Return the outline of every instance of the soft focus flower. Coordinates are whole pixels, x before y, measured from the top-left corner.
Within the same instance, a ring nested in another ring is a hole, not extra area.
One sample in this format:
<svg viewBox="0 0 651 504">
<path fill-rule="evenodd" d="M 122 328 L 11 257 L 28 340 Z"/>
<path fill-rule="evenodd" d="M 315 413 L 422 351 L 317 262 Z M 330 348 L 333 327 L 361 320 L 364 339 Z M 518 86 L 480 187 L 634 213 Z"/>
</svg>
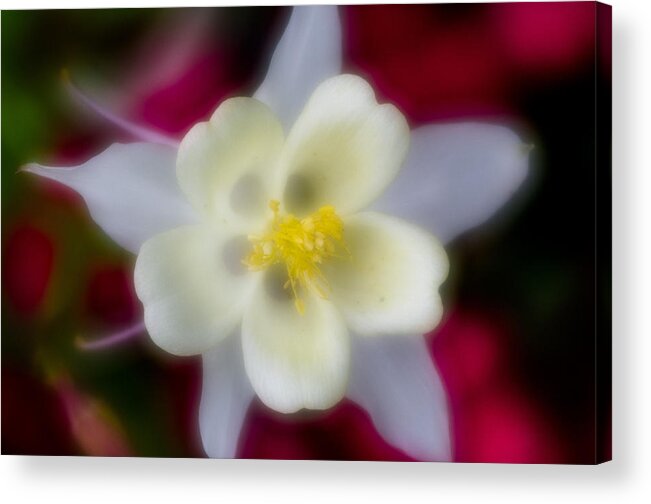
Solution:
<svg viewBox="0 0 651 504">
<path fill-rule="evenodd" d="M 527 173 L 528 151 L 518 137 L 506 127 L 475 123 L 422 126 L 409 134 L 401 115 L 391 106 L 378 106 L 369 86 L 360 78 L 341 74 L 341 34 L 336 7 L 297 7 L 275 51 L 267 75 L 253 98 L 236 98 L 222 103 L 209 122 L 196 125 L 180 143 L 122 120 L 95 106 L 99 112 L 149 143 L 116 144 L 78 168 L 59 169 L 30 164 L 26 170 L 59 181 L 82 193 L 94 219 L 118 244 L 138 255 L 135 284 L 145 307 L 147 328 L 157 344 L 177 354 L 203 353 L 203 384 L 199 424 L 206 453 L 216 457 L 234 457 L 243 420 L 255 392 L 269 405 L 281 411 L 329 407 L 344 394 L 367 411 L 381 436 L 416 459 L 450 459 L 451 452 L 446 395 L 422 334 L 434 326 L 441 314 L 436 287 L 444 278 L 445 255 L 428 234 L 384 213 L 415 223 L 446 242 L 489 219 L 521 184 Z M 402 170 L 395 174 L 409 143 L 411 147 Z M 372 213 L 355 213 L 369 203 Z M 241 327 L 242 339 L 228 335 Z"/>
<path fill-rule="evenodd" d="M 437 289 L 447 275 L 447 257 L 435 238 L 403 221 L 373 212 L 358 212 L 381 193 L 400 168 L 408 147 L 409 129 L 402 115 L 393 106 L 376 104 L 371 87 L 359 77 L 344 75 L 325 80 L 315 91 L 284 142 L 282 127 L 267 106 L 252 98 L 233 98 L 222 103 L 209 122 L 196 125 L 182 140 L 177 160 L 178 183 L 199 216 L 200 224 L 180 227 L 152 238 L 142 245 L 135 268 L 135 287 L 145 307 L 145 323 L 153 340 L 166 351 L 180 355 L 204 354 L 241 326 L 245 368 L 256 394 L 271 408 L 285 413 L 303 408 L 320 409 L 331 407 L 345 395 L 349 372 L 349 329 L 364 337 L 423 334 L 435 328 L 443 312 Z M 244 258 L 247 246 L 253 250 Z"/>
</svg>

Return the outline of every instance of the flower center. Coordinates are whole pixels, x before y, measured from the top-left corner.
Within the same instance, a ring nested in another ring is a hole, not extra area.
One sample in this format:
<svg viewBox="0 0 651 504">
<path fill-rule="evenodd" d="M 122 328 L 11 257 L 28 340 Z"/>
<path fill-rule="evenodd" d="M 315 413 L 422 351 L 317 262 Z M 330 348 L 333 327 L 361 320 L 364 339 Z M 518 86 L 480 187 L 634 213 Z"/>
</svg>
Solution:
<svg viewBox="0 0 651 504">
<path fill-rule="evenodd" d="M 251 235 L 247 237 L 253 246 L 253 251 L 242 261 L 252 271 L 259 271 L 275 264 L 284 264 L 287 270 L 288 280 L 284 285 L 285 289 L 291 288 L 296 309 L 302 315 L 305 309 L 303 301 L 299 297 L 298 288 L 312 288 L 324 299 L 328 297 L 329 285 L 319 266 L 328 258 L 350 257 L 343 235 L 343 222 L 332 206 L 324 206 L 302 220 L 291 214 L 280 215 L 280 203 L 273 199 L 269 204 L 273 217 L 267 232 L 261 235 Z"/>
</svg>

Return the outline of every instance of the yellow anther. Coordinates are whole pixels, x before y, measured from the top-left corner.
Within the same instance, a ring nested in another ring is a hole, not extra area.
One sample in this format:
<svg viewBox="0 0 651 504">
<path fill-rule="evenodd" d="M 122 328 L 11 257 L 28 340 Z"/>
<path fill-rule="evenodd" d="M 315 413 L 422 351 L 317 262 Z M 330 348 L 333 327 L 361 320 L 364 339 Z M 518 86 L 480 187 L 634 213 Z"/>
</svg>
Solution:
<svg viewBox="0 0 651 504">
<path fill-rule="evenodd" d="M 274 264 L 284 264 L 287 270 L 288 280 L 284 287 L 291 288 L 295 301 L 295 307 L 300 314 L 304 313 L 305 307 L 298 293 L 299 288 L 312 288 L 320 297 L 327 298 L 329 286 L 319 266 L 326 259 L 337 257 L 349 257 L 343 234 L 343 223 L 332 206 L 325 206 L 320 208 L 310 216 L 300 219 L 291 214 L 280 216 L 280 202 L 273 200 L 268 204 L 273 214 L 268 231 L 261 235 L 248 236 L 254 248 L 243 262 L 252 271 L 263 270 Z M 343 254 L 338 253 L 341 249 Z"/>
</svg>

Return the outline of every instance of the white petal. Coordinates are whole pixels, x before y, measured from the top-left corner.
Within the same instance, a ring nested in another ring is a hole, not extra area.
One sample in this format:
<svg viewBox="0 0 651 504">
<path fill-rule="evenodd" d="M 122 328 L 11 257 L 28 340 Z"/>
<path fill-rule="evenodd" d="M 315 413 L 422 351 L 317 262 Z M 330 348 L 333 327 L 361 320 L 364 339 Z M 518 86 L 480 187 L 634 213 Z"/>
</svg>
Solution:
<svg viewBox="0 0 651 504">
<path fill-rule="evenodd" d="M 373 90 L 369 84 L 361 78 L 353 75 L 340 75 L 324 82 L 315 91 L 289 134 L 283 153 L 280 168 L 287 181 L 284 197 L 285 204 L 290 212 L 298 214 L 307 214 L 324 205 L 333 205 L 340 214 L 351 213 L 367 205 L 381 193 L 397 174 L 407 153 L 409 141 L 409 128 L 403 115 L 391 104 L 378 105 Z"/>
<path fill-rule="evenodd" d="M 377 430 L 388 442 L 416 459 L 446 461 L 451 459 L 450 429 L 446 394 L 437 370 L 428 352 L 424 337 L 414 336 L 406 338 L 401 336 L 376 339 L 353 337 L 351 381 L 346 395 L 368 412 Z"/>
<path fill-rule="evenodd" d="M 244 269 L 235 269 L 230 261 L 229 252 L 232 243 L 243 238 L 203 225 L 178 228 L 156 236 L 143 244 L 137 259 L 134 276 L 136 291 L 144 306 L 146 327 L 154 342 L 166 351 L 178 355 L 190 355 L 203 353 L 223 339 L 240 322 L 242 313 L 256 279 Z"/>
<path fill-rule="evenodd" d="M 412 131 L 411 149 L 404 168 L 391 186 L 373 205 L 372 209 L 398 216 L 418 224 L 431 231 L 444 242 L 448 242 L 461 233 L 486 221 L 509 200 L 526 178 L 528 171 L 530 146 L 525 145 L 515 133 L 506 127 L 477 123 L 460 123 L 443 125 L 428 125 Z"/>
<path fill-rule="evenodd" d="M 26 165 L 22 170 L 57 181 L 77 191 L 84 199 L 94 220 L 110 237 L 127 250 L 137 253 L 142 243 L 154 235 L 181 225 L 191 224 L 197 221 L 197 217 L 179 189 L 175 174 L 176 150 L 168 146 L 144 143 L 113 144 L 103 152 L 80 166 L 68 168 L 56 168 L 33 164 Z"/>
<path fill-rule="evenodd" d="M 270 197 L 270 181 L 284 138 L 281 126 L 269 108 L 262 103 L 251 98 L 232 98 L 223 102 L 214 113 L 209 122 L 197 123 L 181 141 L 177 163 L 177 174 L 180 186 L 198 212 L 209 215 L 222 221 L 250 229 L 264 218 Z"/>
<path fill-rule="evenodd" d="M 344 234 L 350 254 L 350 260 L 342 259 L 331 260 L 324 265 L 324 272 L 332 291 L 332 300 L 343 313 L 348 324 L 354 332 L 365 335 L 390 334 L 421 334 L 431 331 L 440 321 L 443 309 L 438 289 L 448 274 L 448 261 L 445 251 L 433 236 L 417 227 L 395 218 L 370 212 L 364 212 L 347 218 L 344 223 Z"/>
<path fill-rule="evenodd" d="M 287 292 L 282 291 L 283 278 L 272 273 L 267 273 L 263 284 L 257 288 L 249 308 L 245 314 L 242 327 L 242 335 L 245 367 L 254 389 L 260 398 L 268 407 L 283 413 L 292 413 L 302 408 L 323 409 L 331 407 L 343 397 L 348 380 L 350 351 L 348 335 L 344 322 L 332 304 L 308 293 L 304 296 L 306 304 L 304 315 L 299 314 Z"/>
<path fill-rule="evenodd" d="M 66 88 L 73 98 L 89 108 L 101 117 L 138 139 L 142 141 L 169 145 L 177 149 L 179 145 L 178 141 L 162 133 L 127 120 L 114 113 L 107 107 L 94 99 L 85 93 L 72 82 L 66 72 L 64 72 L 64 83 Z"/>
<path fill-rule="evenodd" d="M 78 338 L 75 342 L 76 346 L 83 350 L 104 350 L 124 343 L 146 332 L 144 321 L 140 320 L 132 324 L 119 330 L 103 336 L 92 339 Z"/>
<path fill-rule="evenodd" d="M 239 437 L 246 414 L 252 399 L 255 395 L 244 369 L 239 331 L 235 331 L 221 343 L 203 355 L 203 377 L 199 419 L 200 431 L 204 449 L 210 458 L 235 458 L 237 450 Z"/>
<path fill-rule="evenodd" d="M 285 128 L 289 129 L 305 104 L 311 92 L 324 80 L 340 73 L 342 56 L 341 29 L 337 6 L 297 6 L 293 8 L 292 15 L 283 35 L 278 44 L 271 60 L 266 77 L 254 96 L 270 106 L 280 118 Z"/>
</svg>

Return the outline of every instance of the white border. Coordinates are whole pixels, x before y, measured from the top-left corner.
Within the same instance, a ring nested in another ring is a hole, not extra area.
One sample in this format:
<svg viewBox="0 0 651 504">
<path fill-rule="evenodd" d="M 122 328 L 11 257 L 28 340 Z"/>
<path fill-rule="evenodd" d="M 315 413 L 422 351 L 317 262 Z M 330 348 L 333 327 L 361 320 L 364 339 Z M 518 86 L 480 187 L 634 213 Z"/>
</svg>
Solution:
<svg viewBox="0 0 651 504">
<path fill-rule="evenodd" d="M 614 462 L 597 467 L 434 464 L 236 461 L 19 457 L 0 458 L 0 496 L 7 502 L 90 502 L 94 504 L 132 502 L 271 502 L 334 503 L 343 502 L 407 504 L 412 501 L 477 503 L 634 502 L 651 502 L 651 363 L 650 295 L 647 287 L 651 278 L 651 194 L 651 134 L 650 71 L 651 53 L 650 2 L 646 0 L 613 0 L 614 84 L 613 254 L 614 382 Z M 65 8 L 133 6 L 133 1 L 59 1 L 55 3 L 28 0 L 0 1 L 1 8 Z M 138 6 L 176 6 L 180 1 L 140 0 Z M 194 0 L 189 5 L 216 5 L 212 2 Z M 280 2 L 257 1 L 248 3 L 266 5 Z M 224 6 L 243 2 L 221 2 Z"/>
</svg>

